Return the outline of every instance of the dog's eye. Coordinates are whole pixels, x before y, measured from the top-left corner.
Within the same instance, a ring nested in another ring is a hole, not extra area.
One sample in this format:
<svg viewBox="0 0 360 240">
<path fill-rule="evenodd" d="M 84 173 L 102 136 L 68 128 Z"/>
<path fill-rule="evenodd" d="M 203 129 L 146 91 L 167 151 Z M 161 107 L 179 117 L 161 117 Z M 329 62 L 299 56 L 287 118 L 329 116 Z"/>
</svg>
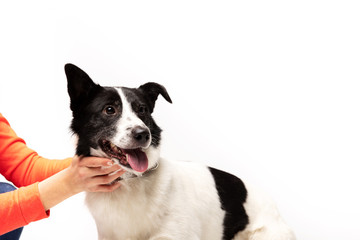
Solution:
<svg viewBox="0 0 360 240">
<path fill-rule="evenodd" d="M 106 115 L 115 115 L 117 113 L 117 109 L 115 107 L 111 106 L 106 106 L 103 111 Z"/>
</svg>

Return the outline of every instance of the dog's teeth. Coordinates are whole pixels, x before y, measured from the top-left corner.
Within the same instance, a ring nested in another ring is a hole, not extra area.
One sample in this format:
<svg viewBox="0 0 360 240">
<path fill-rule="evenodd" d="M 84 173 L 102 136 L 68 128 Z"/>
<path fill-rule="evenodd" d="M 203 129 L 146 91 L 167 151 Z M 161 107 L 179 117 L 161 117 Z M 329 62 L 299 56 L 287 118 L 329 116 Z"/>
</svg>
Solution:
<svg viewBox="0 0 360 240">
<path fill-rule="evenodd" d="M 111 149 L 115 152 L 117 152 L 117 146 L 112 143 L 110 143 L 110 145 Z"/>
</svg>

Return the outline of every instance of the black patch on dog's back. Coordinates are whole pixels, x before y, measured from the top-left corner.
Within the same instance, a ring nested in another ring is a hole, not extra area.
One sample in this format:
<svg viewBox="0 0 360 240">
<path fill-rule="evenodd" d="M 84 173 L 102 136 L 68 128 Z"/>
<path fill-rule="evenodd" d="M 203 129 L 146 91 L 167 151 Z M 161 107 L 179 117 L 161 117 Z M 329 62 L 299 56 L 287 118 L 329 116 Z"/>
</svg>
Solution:
<svg viewBox="0 0 360 240">
<path fill-rule="evenodd" d="M 236 234 L 240 231 L 244 230 L 246 226 L 249 222 L 245 209 L 243 205 L 245 203 L 247 196 L 247 191 L 244 184 L 240 179 L 235 176 L 223 171 L 209 167 L 209 169 L 213 176 L 215 181 L 217 191 L 220 198 L 222 208 L 225 212 L 225 216 L 223 224 L 224 229 L 223 236 L 223 240 L 229 240 L 233 239 Z"/>
</svg>

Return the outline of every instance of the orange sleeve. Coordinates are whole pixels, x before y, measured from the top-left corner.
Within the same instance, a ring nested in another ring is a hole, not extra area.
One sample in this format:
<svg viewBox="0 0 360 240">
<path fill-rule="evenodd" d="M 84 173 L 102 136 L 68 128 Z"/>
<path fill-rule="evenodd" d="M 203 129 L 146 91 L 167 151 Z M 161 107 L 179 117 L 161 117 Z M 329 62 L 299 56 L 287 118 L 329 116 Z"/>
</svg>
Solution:
<svg viewBox="0 0 360 240">
<path fill-rule="evenodd" d="M 14 191 L 0 194 L 0 235 L 4 234 L 18 228 L 26 225 L 33 221 L 36 221 L 41 219 L 46 218 L 50 215 L 50 211 L 45 211 L 41 201 L 38 189 L 38 182 L 26 187 L 22 187 Z"/>
<path fill-rule="evenodd" d="M 27 147 L 25 141 L 17 136 L 10 126 L 6 119 L 0 113 L 0 173 L 8 180 L 16 185 L 19 189 L 9 193 L 0 194 L 0 235 L 29 223 L 49 216 L 49 212 L 46 213 L 41 202 L 38 187 L 38 183 L 69 166 L 71 162 L 71 158 L 63 160 L 51 160 L 41 157 L 33 150 Z"/>
</svg>

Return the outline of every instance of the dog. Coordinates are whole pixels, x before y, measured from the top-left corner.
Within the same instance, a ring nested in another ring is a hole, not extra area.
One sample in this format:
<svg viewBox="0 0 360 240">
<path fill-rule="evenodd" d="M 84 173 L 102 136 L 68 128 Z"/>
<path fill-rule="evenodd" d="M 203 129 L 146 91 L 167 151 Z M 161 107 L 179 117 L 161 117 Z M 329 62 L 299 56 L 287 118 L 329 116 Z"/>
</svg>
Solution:
<svg viewBox="0 0 360 240">
<path fill-rule="evenodd" d="M 161 129 L 151 117 L 159 94 L 168 102 L 173 103 L 166 89 L 158 83 L 150 82 L 137 88 L 117 87 L 105 87 L 95 83 L 84 71 L 72 64 L 65 64 L 65 72 L 68 83 L 68 90 L 73 118 L 70 126 L 78 140 L 75 154 L 82 156 L 95 156 L 111 158 L 127 172 L 119 180 L 123 184 L 120 188 L 110 193 L 87 193 L 85 201 L 97 225 L 98 238 L 102 240 L 226 240 L 294 240 L 295 236 L 280 215 L 274 202 L 267 196 L 229 173 L 194 162 L 169 161 L 160 157 Z"/>
</svg>

